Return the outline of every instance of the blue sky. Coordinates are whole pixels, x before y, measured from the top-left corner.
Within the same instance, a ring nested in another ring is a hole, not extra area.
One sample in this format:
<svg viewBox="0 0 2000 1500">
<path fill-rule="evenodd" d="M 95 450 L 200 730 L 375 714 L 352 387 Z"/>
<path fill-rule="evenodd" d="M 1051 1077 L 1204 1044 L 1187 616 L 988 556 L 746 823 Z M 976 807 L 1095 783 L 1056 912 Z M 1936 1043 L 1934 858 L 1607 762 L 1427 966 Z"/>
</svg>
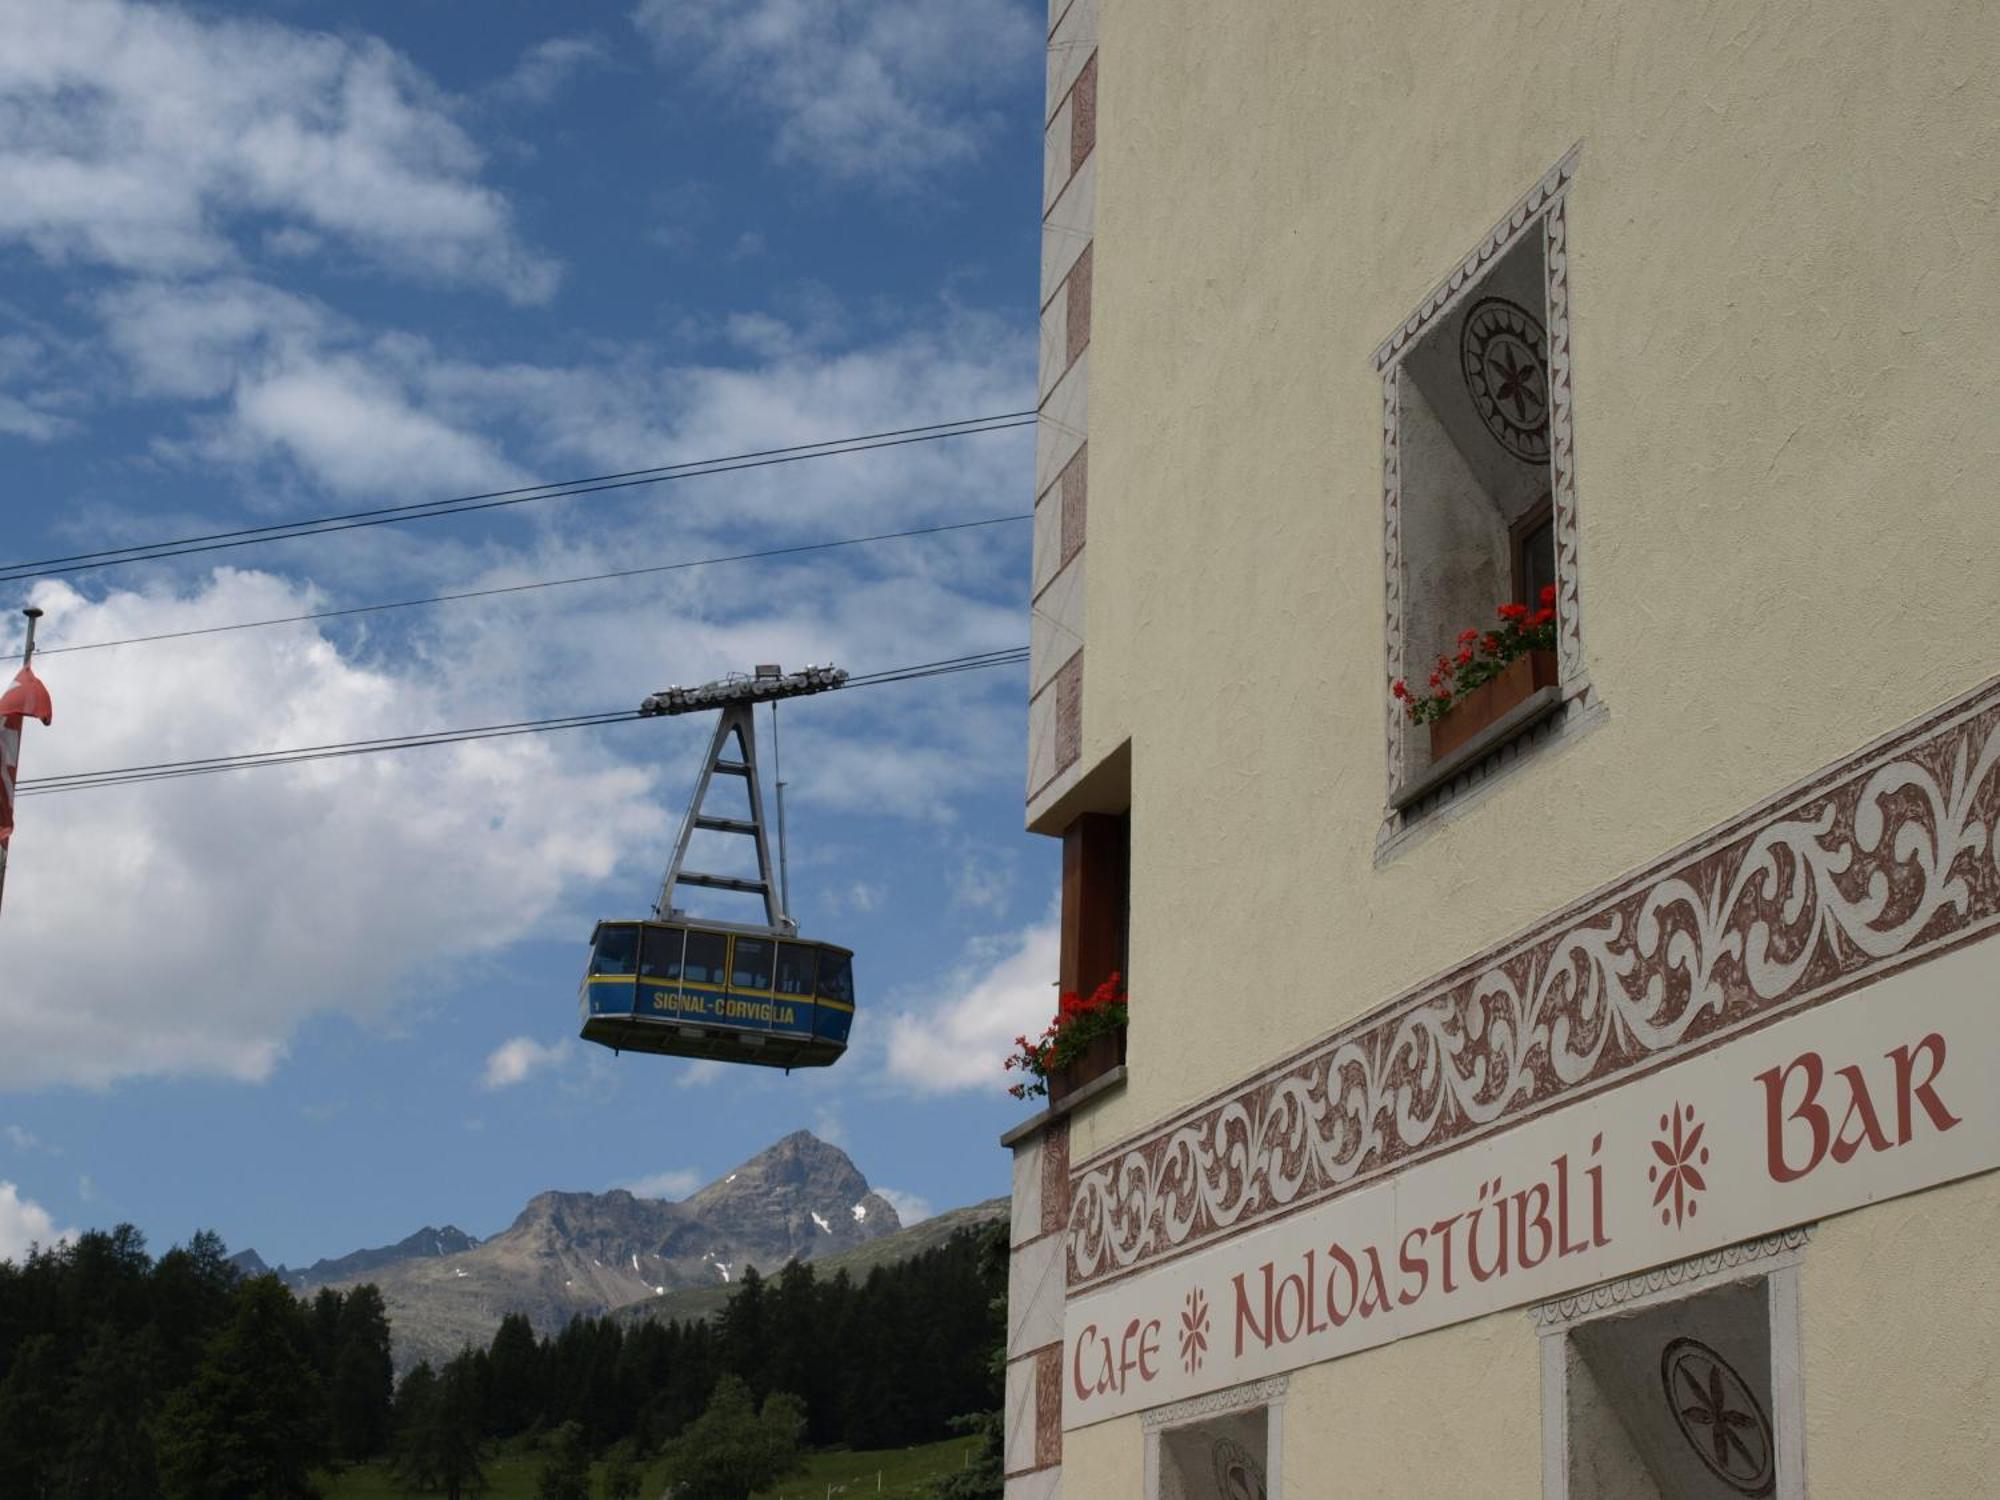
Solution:
<svg viewBox="0 0 2000 1500">
<path fill-rule="evenodd" d="M 279 3 L 254 7 L 0 0 L 0 557 L 10 560 L 1020 409 L 1032 404 L 1041 49 L 1037 7 L 1014 0 L 649 0 L 637 5 Z M 536 1190 L 636 1184 L 675 1197 L 802 1125 L 844 1145 L 874 1182 L 922 1211 L 1005 1192 L 1005 1040 L 1052 1008 L 1056 848 L 1021 832 L 1025 671 L 1014 668 L 812 700 L 784 711 L 795 913 L 809 933 L 854 946 L 864 1005 L 851 1055 L 829 1072 L 794 1077 L 611 1055 L 573 1040 L 574 990 L 592 920 L 648 906 L 708 728 L 692 719 L 22 800 L 0 933 L 0 1256 L 78 1226 L 134 1221 L 161 1250 L 201 1226 L 294 1265 L 447 1221 L 490 1235 Z M 46 656 L 57 725 L 28 731 L 22 777 L 634 705 L 649 691 L 769 660 L 869 670 L 1025 643 L 1029 528 L 1022 524 L 358 619 Z M 1026 511 L 1032 442 L 1020 431 L 36 582 L 48 647 Z"/>
</svg>

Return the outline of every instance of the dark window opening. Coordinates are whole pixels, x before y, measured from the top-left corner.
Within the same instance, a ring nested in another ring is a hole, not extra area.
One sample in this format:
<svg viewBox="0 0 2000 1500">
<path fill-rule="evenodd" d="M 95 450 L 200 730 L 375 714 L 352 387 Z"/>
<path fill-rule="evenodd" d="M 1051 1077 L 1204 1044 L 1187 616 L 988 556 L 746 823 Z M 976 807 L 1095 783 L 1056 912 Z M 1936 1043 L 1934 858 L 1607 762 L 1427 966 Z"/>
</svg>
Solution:
<svg viewBox="0 0 2000 1500">
<path fill-rule="evenodd" d="M 671 981 L 680 979 L 683 946 L 687 939 L 686 929 L 650 926 L 645 930 L 640 971 L 642 977 Z"/>
<path fill-rule="evenodd" d="M 1512 570 L 1515 600 L 1533 609 L 1539 607 L 1543 589 L 1557 583 L 1553 511 L 1551 502 L 1545 498 L 1511 527 L 1513 561 Z"/>
<path fill-rule="evenodd" d="M 728 940 L 724 934 L 692 931 L 687 932 L 683 977 L 688 982 L 715 985 L 722 985 Z"/>
<path fill-rule="evenodd" d="M 601 933 L 594 951 L 590 971 L 593 975 L 614 976 L 629 976 L 633 974 L 638 945 L 637 929 L 627 926 L 610 928 Z"/>
<path fill-rule="evenodd" d="M 1085 814 L 1065 833 L 1064 850 L 1060 977 L 1062 990 L 1087 995 L 1112 974 L 1127 974 L 1130 919 L 1129 878 L 1131 824 L 1129 815 Z"/>
<path fill-rule="evenodd" d="M 735 941 L 730 983 L 731 988 L 761 991 L 770 990 L 775 945 L 767 940 L 738 937 Z"/>
<path fill-rule="evenodd" d="M 847 1004 L 853 1004 L 853 990 L 850 955 L 824 949 L 818 969 L 817 990 L 819 997 Z"/>
<path fill-rule="evenodd" d="M 784 943 L 779 946 L 776 973 L 776 993 L 787 995 L 808 996 L 813 993 L 815 952 L 811 947 L 790 943 Z"/>
</svg>

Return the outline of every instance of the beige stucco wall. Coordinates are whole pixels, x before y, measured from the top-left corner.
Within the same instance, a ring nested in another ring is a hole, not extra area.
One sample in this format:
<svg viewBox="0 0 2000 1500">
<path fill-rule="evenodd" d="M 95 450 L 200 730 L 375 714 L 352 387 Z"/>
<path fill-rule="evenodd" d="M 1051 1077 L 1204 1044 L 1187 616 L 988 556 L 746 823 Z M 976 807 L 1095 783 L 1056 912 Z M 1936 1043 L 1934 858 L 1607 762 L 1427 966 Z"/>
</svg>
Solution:
<svg viewBox="0 0 2000 1500">
<path fill-rule="evenodd" d="M 1295 1500 L 1342 1500 L 1346 1497 L 1418 1497 L 1474 1494 L 1485 1500 L 1537 1500 L 1541 1493 L 1539 1343 L 1530 1319 L 1518 1311 L 1401 1341 L 1364 1354 L 1295 1372 L 1288 1387 L 1283 1456 L 1285 1495 Z"/>
<path fill-rule="evenodd" d="M 2000 670 L 2000 483 L 2000 7 L 1972 0 L 1675 6 L 1282 0 L 1248 8 L 1172 0 L 1102 0 L 1084 764 L 1132 742 L 1133 867 L 1130 1074 L 1124 1093 L 1076 1121 L 1076 1160 L 1243 1075 Z M 1583 153 L 1569 208 L 1584 641 L 1608 718 L 1377 868 L 1374 848 L 1384 800 L 1379 385 L 1369 354 L 1512 202 L 1575 142 Z"/>
<path fill-rule="evenodd" d="M 2000 1243 L 2000 1173 L 1882 1204 L 1823 1223 L 1803 1263 L 1800 1300 L 1808 1475 L 1814 1500 L 1875 1500 L 1881 1496 L 1962 1497 L 1991 1494 L 2000 1486 L 2000 1298 L 1995 1289 L 1995 1246 Z"/>
</svg>

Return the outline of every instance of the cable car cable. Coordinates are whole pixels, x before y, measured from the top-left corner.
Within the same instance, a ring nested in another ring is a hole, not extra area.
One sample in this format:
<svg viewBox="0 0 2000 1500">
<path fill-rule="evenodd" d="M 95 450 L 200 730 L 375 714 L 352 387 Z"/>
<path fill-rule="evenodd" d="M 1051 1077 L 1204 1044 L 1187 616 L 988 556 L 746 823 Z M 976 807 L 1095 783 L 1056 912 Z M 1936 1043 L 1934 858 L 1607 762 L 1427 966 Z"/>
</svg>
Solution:
<svg viewBox="0 0 2000 1500">
<path fill-rule="evenodd" d="M 730 563 L 765 559 L 994 526 L 1033 519 L 1031 513 L 1019 513 L 926 527 L 624 569 L 589 575 L 550 579 L 410 599 L 344 607 L 293 615 L 108 640 L 55 646 L 37 645 L 37 657 L 189 638 L 413 608 L 629 578 Z M 17 659 L 20 653 L 9 653 L 0 659 Z"/>
<path fill-rule="evenodd" d="M 0 565 L 0 583 L 92 571 L 144 562 L 501 508 L 719 474 L 1007 430 L 1033 424 L 1033 412 L 1019 412 L 704 459 L 645 469 L 339 514 L 25 562 Z"/>
<path fill-rule="evenodd" d="M 202 758 L 26 779 L 16 786 L 19 795 L 43 795 L 277 765 L 288 765 L 349 756 L 637 721 L 644 717 L 635 709 L 559 716 L 461 729 L 417 732 L 399 736 Z M 1027 647 L 1016 647 L 890 669 L 851 678 L 845 687 L 881 686 L 953 673 L 1024 663 L 1027 659 Z"/>
</svg>

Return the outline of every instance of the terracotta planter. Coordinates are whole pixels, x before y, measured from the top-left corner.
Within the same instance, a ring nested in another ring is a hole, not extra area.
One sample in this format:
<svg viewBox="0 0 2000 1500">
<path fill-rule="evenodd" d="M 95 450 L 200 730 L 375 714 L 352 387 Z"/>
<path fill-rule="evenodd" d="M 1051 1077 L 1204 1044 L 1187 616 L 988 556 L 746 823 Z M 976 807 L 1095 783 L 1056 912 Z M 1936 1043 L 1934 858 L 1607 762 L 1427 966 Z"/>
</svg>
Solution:
<svg viewBox="0 0 2000 1500">
<path fill-rule="evenodd" d="M 1047 1078 L 1049 1103 L 1053 1106 L 1078 1089 L 1125 1063 L 1127 1028 L 1122 1026 L 1115 1031 L 1098 1036 L 1086 1045 L 1083 1051 L 1064 1066 L 1050 1073 Z"/>
<path fill-rule="evenodd" d="M 1431 761 L 1434 766 L 1540 689 L 1558 684 L 1559 669 L 1556 653 L 1549 651 L 1529 651 L 1509 663 L 1499 674 L 1461 699 L 1447 713 L 1429 724 Z"/>
</svg>

